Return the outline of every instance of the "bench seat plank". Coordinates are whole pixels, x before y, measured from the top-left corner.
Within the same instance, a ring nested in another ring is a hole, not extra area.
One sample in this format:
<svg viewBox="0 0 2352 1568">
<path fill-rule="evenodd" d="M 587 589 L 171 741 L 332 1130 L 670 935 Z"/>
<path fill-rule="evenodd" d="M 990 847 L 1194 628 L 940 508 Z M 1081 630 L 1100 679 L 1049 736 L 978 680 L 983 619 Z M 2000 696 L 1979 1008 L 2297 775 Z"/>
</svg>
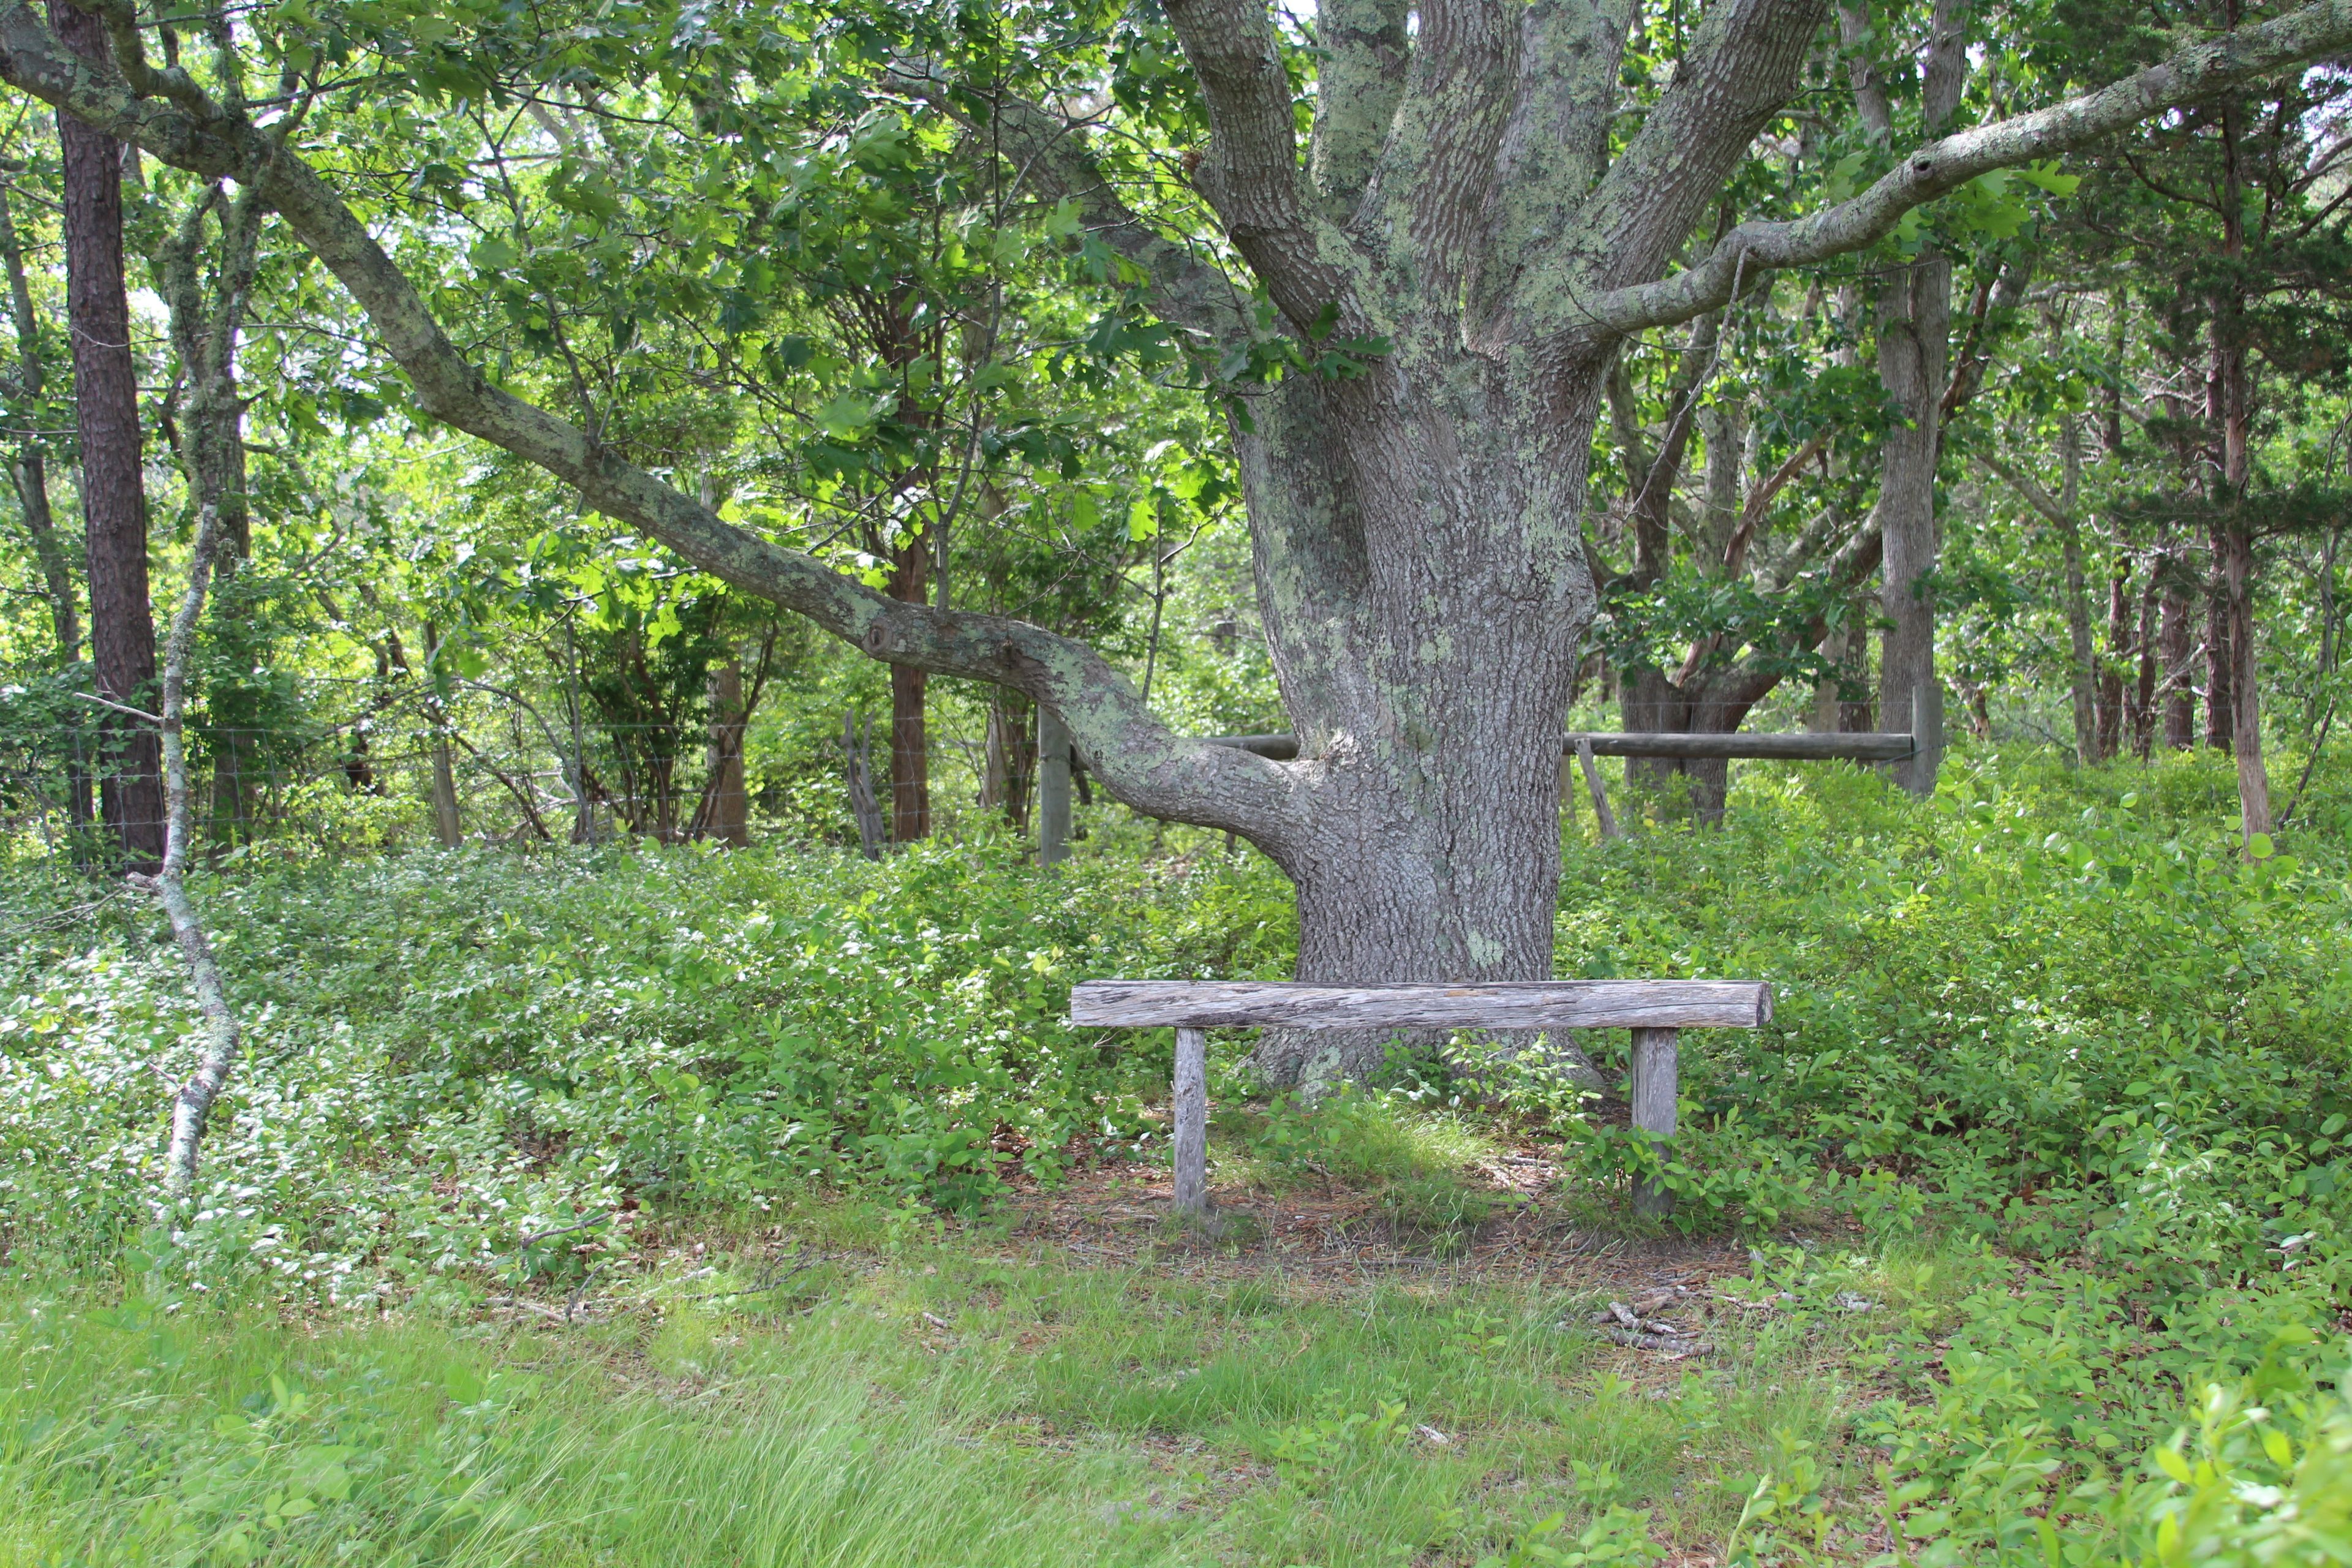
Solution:
<svg viewBox="0 0 2352 1568">
<path fill-rule="evenodd" d="M 1079 1026 L 1204 1027 L 1234 1026 L 1497 1029 L 1758 1027 L 1770 1020 L 1772 988 L 1759 982 L 1601 980 L 1441 984 L 1415 984 L 1344 986 L 1296 983 L 1268 983 L 1101 980 L 1080 983 L 1071 990 L 1069 1022 Z"/>
</svg>

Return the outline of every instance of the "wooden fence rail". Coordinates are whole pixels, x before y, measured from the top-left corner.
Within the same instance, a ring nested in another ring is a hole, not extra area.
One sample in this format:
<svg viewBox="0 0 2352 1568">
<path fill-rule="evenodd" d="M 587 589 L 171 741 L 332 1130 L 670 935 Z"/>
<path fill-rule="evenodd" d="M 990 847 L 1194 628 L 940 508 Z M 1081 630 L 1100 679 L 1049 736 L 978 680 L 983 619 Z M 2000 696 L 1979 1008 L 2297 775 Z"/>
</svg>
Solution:
<svg viewBox="0 0 2352 1568">
<path fill-rule="evenodd" d="M 1626 732 L 1565 732 L 1562 737 L 1563 759 L 1597 756 L 1643 757 L 1685 760 L 1734 759 L 1888 763 L 1913 757 L 1920 750 L 1919 714 L 1934 715 L 1941 710 L 1934 689 L 1925 688 L 1914 697 L 1913 732 L 1810 731 L 1769 733 Z M 1038 787 L 1039 859 L 1043 865 L 1067 858 L 1073 758 L 1068 734 L 1052 715 L 1040 708 Z M 1206 737 L 1209 743 L 1236 747 L 1276 761 L 1294 761 L 1299 753 L 1295 733 L 1267 733 Z M 1604 793 L 1588 762 L 1586 775 L 1599 813 L 1606 823 L 1610 817 Z"/>
<path fill-rule="evenodd" d="M 1713 981 L 1586 981 L 1341 986 L 1307 984 L 1105 980 L 1081 983 L 1072 989 L 1069 1019 L 1074 1026 L 1131 1027 L 1172 1026 L 1176 1029 L 1173 1105 L 1174 1208 L 1196 1217 L 1207 1213 L 1205 1028 L 1247 1026 L 1512 1030 L 1626 1027 L 1633 1031 L 1633 1124 L 1667 1141 L 1675 1133 L 1679 1030 L 1687 1027 L 1760 1027 L 1772 1016 L 1772 988 L 1764 983 Z M 1661 1216 L 1672 1209 L 1672 1194 L 1657 1183 L 1638 1182 L 1633 1197 L 1637 1212 Z"/>
</svg>

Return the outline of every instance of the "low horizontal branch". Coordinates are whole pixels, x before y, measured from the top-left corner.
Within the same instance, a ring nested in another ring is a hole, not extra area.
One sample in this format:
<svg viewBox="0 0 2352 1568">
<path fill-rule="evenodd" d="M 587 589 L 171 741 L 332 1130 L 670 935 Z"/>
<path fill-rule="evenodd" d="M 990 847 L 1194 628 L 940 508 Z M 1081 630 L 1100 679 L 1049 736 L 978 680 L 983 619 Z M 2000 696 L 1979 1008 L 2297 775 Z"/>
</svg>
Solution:
<svg viewBox="0 0 2352 1568">
<path fill-rule="evenodd" d="M 1452 1029 L 1758 1027 L 1770 1021 L 1773 992 L 1766 983 L 1722 981 L 1583 981 L 1342 986 L 1300 983 L 1192 982 L 1104 980 L 1081 983 L 1072 989 L 1069 1017 L 1072 1025 L 1112 1026 L 1251 1026 Z"/>
<path fill-rule="evenodd" d="M 1691 732 L 1570 732 L 1563 737 L 1563 752 L 1574 751 L 1580 740 L 1589 740 L 1596 755 L 1692 759 L 1714 759 L 1896 761 L 1914 755 L 1917 746 L 1910 734 L 1880 732 L 1695 733 Z M 1209 743 L 1236 748 L 1276 761 L 1293 761 L 1299 755 L 1297 737 L 1287 733 L 1207 737 Z"/>
</svg>

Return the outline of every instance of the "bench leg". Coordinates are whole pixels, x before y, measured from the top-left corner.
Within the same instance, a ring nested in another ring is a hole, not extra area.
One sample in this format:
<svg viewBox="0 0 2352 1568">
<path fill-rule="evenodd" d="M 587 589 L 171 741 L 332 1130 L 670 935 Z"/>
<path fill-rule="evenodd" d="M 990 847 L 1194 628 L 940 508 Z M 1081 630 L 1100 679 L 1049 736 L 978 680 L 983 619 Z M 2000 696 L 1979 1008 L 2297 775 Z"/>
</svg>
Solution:
<svg viewBox="0 0 2352 1568">
<path fill-rule="evenodd" d="M 1633 1034 L 1632 1116 L 1633 1126 L 1669 1139 L 1675 1133 L 1678 1083 L 1678 1032 L 1672 1028 L 1634 1028 Z M 1660 1218 L 1673 1211 L 1673 1194 L 1658 1183 L 1637 1181 L 1633 1196 L 1636 1213 Z"/>
<path fill-rule="evenodd" d="M 1207 1109 L 1205 1080 L 1206 1036 L 1203 1030 L 1181 1027 L 1177 1030 L 1173 1089 L 1173 1123 L 1174 1208 L 1180 1215 L 1205 1216 L 1208 1206 L 1206 1170 L 1206 1129 Z"/>
</svg>

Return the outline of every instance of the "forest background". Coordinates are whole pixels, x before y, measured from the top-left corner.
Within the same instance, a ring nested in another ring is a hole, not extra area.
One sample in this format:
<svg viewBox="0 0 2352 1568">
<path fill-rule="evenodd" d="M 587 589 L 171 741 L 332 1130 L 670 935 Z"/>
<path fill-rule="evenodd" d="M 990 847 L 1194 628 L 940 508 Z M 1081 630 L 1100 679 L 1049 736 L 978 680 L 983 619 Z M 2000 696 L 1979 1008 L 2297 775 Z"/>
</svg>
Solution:
<svg viewBox="0 0 2352 1568">
<path fill-rule="evenodd" d="M 1547 1062 L 1399 1052 L 1316 1100 L 1238 1039 L 1215 1062 L 1220 1197 L 1237 1214 L 1339 1202 L 1345 1238 L 1453 1272 L 1335 1294 L 1244 1224 L 1219 1241 L 1151 1230 L 1130 1269 L 1012 1238 L 1039 1195 L 1160 1180 L 1166 1039 L 1107 1040 L 1060 1022 L 1069 984 L 1095 974 L 1286 977 L 1306 946 L 1292 882 L 1241 834 L 1153 819 L 1100 794 L 1080 745 L 1076 856 L 1034 866 L 1041 710 L 1013 687 L 877 658 L 611 520 L 576 485 L 433 417 L 413 371 L 249 181 L 191 174 L 14 95 L 0 123 L 0 241 L 15 352 L 0 382 L 0 836 L 13 950 L 0 960 L 0 1211 L 8 1249 L 0 1562 L 504 1561 L 1243 1562 L 2352 1562 L 2352 1415 L 2345 1405 L 2352 770 L 2336 762 L 2352 427 L 2352 73 L 2326 58 L 2245 78 L 2107 139 L 1974 176 L 1847 253 L 1731 281 L 1716 309 L 1624 335 L 1601 381 L 1580 527 L 1595 606 L 1558 721 L 1568 729 L 1913 731 L 1923 754 L 1894 768 L 1612 764 L 1618 839 L 1569 791 L 1546 929 L 1559 974 L 1759 976 L 1781 988 L 1771 1031 L 1688 1051 L 1681 1139 L 1661 1151 L 1617 1115 L 1625 1042 L 1594 1035 L 1599 1092 Z M 57 7 L 57 38 L 146 101 L 225 104 L 296 136 L 474 365 L 702 508 L 908 607 L 1008 616 L 1093 645 L 1145 711 L 1179 737 L 1289 731 L 1240 455 L 1284 387 L 1360 384 L 1393 346 L 1334 312 L 1287 324 L 1240 267 L 1177 7 L 287 5 L 257 13 Z M 1723 241 L 1866 198 L 1924 141 L 2050 105 L 2288 6 L 1947 4 L 1836 10 L 1673 262 L 1697 278 Z M 1472 1267 L 1529 1219 L 1707 1264 L 1709 1359 L 1665 1363 L 1590 1326 L 1613 1279 Z M 1376 5 L 1276 14 L 1269 55 L 1302 137 L 1347 51 L 1402 54 L 1406 12 Z M 1721 13 L 1675 5 L 1628 16 L 1601 151 L 1633 149 Z M 1239 339 L 1175 326 L 1131 252 L 1155 246 L 1223 268 Z M 1024 141 L 1032 100 L 1085 126 L 1130 231 Z M 226 1087 L 184 1194 L 163 1163 L 174 1106 L 216 1058 Z M 194 992 L 149 888 L 191 897 L 223 982 Z M 1672 1234 L 1631 1232 L 1619 1199 L 1642 1176 L 1676 1194 Z M 185 728 L 176 868 L 158 714 Z M 173 683 L 168 620 L 209 573 Z M 0 14 L 13 80 L 31 11 Z"/>
</svg>

